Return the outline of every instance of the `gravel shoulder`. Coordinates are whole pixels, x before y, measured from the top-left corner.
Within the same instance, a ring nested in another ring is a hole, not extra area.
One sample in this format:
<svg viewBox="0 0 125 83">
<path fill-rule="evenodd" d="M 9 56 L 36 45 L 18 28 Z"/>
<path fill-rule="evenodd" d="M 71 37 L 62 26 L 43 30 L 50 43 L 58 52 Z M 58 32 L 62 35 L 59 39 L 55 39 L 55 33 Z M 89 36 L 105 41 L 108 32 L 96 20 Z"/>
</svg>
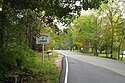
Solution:
<svg viewBox="0 0 125 83">
<path fill-rule="evenodd" d="M 62 61 L 63 57 L 65 56 L 59 53 L 57 58 L 55 58 L 55 62 L 56 66 L 57 69 L 62 70 Z"/>
</svg>

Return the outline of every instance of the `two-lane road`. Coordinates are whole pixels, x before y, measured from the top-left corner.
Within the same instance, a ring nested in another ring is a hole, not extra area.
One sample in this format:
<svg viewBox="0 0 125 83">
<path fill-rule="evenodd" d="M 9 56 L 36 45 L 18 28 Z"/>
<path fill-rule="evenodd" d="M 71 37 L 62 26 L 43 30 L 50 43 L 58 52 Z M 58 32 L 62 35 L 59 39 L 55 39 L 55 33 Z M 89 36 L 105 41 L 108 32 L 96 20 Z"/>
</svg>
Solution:
<svg viewBox="0 0 125 83">
<path fill-rule="evenodd" d="M 125 83 L 125 62 L 122 62 L 114 60 L 107 59 L 95 57 L 93 56 L 87 56 L 87 55 L 76 52 L 66 51 L 60 50 L 59 52 L 65 55 L 66 56 L 67 56 L 68 65 L 67 82 L 68 83 Z"/>
</svg>

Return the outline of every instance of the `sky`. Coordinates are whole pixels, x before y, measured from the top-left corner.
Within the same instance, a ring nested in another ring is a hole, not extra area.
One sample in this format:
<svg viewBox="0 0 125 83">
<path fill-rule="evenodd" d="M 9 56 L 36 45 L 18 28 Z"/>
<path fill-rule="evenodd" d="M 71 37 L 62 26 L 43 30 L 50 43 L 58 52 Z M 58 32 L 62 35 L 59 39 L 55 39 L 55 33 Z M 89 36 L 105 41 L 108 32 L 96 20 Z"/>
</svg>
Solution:
<svg viewBox="0 0 125 83">
<path fill-rule="evenodd" d="M 0 11 L 2 11 L 2 8 L 0 8 Z"/>
<path fill-rule="evenodd" d="M 63 30 L 64 28 L 68 28 L 62 25 L 64 24 L 60 23 L 57 23 L 58 28 L 61 30 Z"/>
<path fill-rule="evenodd" d="M 56 24 L 60 30 L 64 30 L 62 29 L 67 28 L 69 27 L 65 27 L 62 23 L 57 22 L 57 18 L 56 20 L 55 18 L 54 23 L 58 23 Z M 83 10 L 81 11 L 81 15 L 84 15 L 92 13 L 90 9 L 88 9 L 88 11 Z"/>
<path fill-rule="evenodd" d="M 53 23 L 57 25 L 60 30 L 64 30 L 62 29 L 66 28 L 68 27 L 65 27 L 62 23 L 57 21 L 57 19 L 55 19 Z"/>
</svg>

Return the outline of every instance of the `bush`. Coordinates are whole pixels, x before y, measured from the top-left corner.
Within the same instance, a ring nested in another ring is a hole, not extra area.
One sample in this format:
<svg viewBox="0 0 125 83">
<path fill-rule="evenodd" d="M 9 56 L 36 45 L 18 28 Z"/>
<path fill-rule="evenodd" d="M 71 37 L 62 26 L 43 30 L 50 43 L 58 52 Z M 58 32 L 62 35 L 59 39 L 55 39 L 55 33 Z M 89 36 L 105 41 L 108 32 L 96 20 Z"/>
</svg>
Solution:
<svg viewBox="0 0 125 83">
<path fill-rule="evenodd" d="M 43 65 L 41 60 L 36 59 L 35 52 L 27 47 L 23 46 L 22 47 L 21 49 L 19 46 L 15 46 L 17 47 L 9 48 L 0 49 L 1 52 L 0 59 L 1 57 L 0 64 L 1 62 L 0 67 L 0 83 L 5 83 L 3 82 L 4 77 L 7 77 L 9 75 L 18 75 L 18 81 L 22 81 L 20 80 L 24 77 L 22 76 L 26 77 L 28 77 L 24 75 L 28 73 L 29 73 L 29 74 L 32 79 L 30 79 L 30 81 L 31 83 L 35 81 L 37 83 L 39 83 L 40 80 L 40 83 L 58 83 L 58 80 L 60 71 L 56 69 L 55 64 L 52 62 L 54 62 L 54 58 L 57 57 L 57 53 L 55 57 L 54 55 L 53 58 L 50 62 L 46 60 Z M 25 82 L 28 83 L 30 82 Z"/>
<path fill-rule="evenodd" d="M 36 65 L 33 70 L 34 75 L 35 75 L 34 79 L 39 80 L 43 83 L 45 82 L 46 83 L 58 83 L 59 77 L 59 70 L 57 70 L 54 64 L 50 62 L 47 62 L 47 61 L 43 64 L 42 65 L 41 61 L 38 61 L 37 60 Z"/>
<path fill-rule="evenodd" d="M 31 68 L 35 65 L 32 63 L 35 63 L 35 59 L 32 57 L 35 57 L 35 53 L 31 50 L 27 48 L 23 49 L 19 49 L 21 48 L 18 46 L 11 48 L 6 48 L 0 49 L 1 50 L 0 53 L 1 51 L 0 59 L 1 57 L 0 64 L 1 62 L 0 67 L 0 80 L 3 80 L 3 77 L 8 75 L 11 74 L 18 73 L 18 74 L 23 71 L 27 71 L 31 69 L 29 68 Z"/>
</svg>

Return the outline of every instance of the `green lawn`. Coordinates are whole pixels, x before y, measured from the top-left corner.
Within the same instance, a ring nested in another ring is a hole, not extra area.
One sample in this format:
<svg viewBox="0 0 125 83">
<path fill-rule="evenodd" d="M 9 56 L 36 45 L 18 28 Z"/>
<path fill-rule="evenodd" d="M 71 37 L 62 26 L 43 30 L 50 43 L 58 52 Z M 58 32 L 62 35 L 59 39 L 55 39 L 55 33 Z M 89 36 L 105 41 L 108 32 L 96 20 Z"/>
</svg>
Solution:
<svg viewBox="0 0 125 83">
<path fill-rule="evenodd" d="M 106 58 L 106 54 L 99 54 L 98 57 Z"/>
<path fill-rule="evenodd" d="M 98 54 L 98 57 L 105 58 L 106 58 L 106 54 Z M 125 61 L 125 57 L 124 59 L 121 61 Z M 109 54 L 108 57 L 110 57 L 110 56 Z M 110 59 L 111 59 L 112 58 L 110 58 Z"/>
</svg>

